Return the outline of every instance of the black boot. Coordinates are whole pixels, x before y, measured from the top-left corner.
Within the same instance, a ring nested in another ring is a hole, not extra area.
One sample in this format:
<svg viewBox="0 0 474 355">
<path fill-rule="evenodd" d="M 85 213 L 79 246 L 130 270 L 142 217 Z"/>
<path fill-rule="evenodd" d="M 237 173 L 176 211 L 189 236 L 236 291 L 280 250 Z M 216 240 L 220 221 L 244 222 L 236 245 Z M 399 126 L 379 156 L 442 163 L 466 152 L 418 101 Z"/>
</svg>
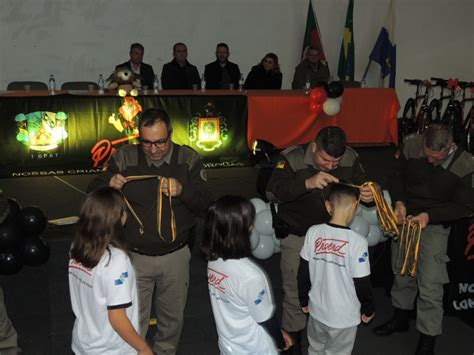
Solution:
<svg viewBox="0 0 474 355">
<path fill-rule="evenodd" d="M 287 350 L 280 353 L 283 355 L 301 355 L 302 353 L 302 343 L 301 345 L 302 339 L 302 331 L 298 331 L 296 332 L 287 332 L 291 337 L 293 340 L 293 346 L 292 346 Z"/>
<path fill-rule="evenodd" d="M 436 337 L 435 336 L 431 336 L 420 333 L 420 335 L 415 355 L 434 355 L 434 349 Z"/>
<path fill-rule="evenodd" d="M 375 334 L 382 336 L 386 336 L 390 335 L 395 332 L 403 332 L 409 330 L 409 310 L 404 310 L 396 308 L 395 309 L 394 316 L 390 320 L 383 324 L 379 326 L 374 328 Z"/>
</svg>

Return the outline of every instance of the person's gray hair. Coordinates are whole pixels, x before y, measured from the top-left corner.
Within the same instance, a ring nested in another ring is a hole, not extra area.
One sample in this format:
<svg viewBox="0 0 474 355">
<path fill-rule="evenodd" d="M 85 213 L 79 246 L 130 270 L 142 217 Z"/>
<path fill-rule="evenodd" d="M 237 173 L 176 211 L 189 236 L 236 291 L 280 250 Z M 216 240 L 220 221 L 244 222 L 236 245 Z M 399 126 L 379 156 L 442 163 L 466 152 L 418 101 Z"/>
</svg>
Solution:
<svg viewBox="0 0 474 355">
<path fill-rule="evenodd" d="M 423 135 L 423 146 L 431 150 L 438 152 L 450 148 L 453 142 L 453 135 L 451 129 L 447 125 L 441 124 L 431 124 L 426 130 Z"/>
</svg>

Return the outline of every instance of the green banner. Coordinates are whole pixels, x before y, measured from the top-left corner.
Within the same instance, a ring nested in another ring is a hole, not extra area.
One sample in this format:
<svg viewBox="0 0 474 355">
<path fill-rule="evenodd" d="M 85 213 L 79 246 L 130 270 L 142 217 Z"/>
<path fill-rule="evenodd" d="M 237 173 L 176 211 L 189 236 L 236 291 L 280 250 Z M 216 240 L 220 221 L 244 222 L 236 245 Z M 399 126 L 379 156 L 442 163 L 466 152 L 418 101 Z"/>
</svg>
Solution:
<svg viewBox="0 0 474 355">
<path fill-rule="evenodd" d="M 138 127 L 137 123 L 141 112 L 152 107 L 165 109 L 172 119 L 174 142 L 191 146 L 203 157 L 207 168 L 238 167 L 251 165 L 250 155 L 247 146 L 247 98 L 241 95 L 229 96 L 225 95 L 213 96 L 198 95 L 194 96 L 145 96 L 131 97 L 59 95 L 40 97 L 0 97 L 0 108 L 2 124 L 0 135 L 2 146 L 0 153 L 0 177 L 18 177 L 87 174 L 100 172 L 107 165 L 111 155 L 123 144 L 137 144 Z"/>
</svg>

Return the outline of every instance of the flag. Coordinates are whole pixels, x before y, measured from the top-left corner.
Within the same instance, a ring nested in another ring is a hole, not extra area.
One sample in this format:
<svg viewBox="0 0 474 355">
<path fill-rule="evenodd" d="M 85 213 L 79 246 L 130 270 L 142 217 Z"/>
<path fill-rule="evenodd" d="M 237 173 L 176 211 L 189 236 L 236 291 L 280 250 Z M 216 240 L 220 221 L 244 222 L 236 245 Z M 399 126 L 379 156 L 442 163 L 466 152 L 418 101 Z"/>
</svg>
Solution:
<svg viewBox="0 0 474 355">
<path fill-rule="evenodd" d="M 341 81 L 354 81 L 354 45 L 353 22 L 353 7 L 354 5 L 353 0 L 349 0 L 344 30 L 339 59 L 338 71 L 338 75 Z"/>
<path fill-rule="evenodd" d="M 391 0 L 390 5 L 389 13 L 385 22 L 385 26 L 382 27 L 370 56 L 369 55 L 370 60 L 374 61 L 381 65 L 381 74 L 382 78 L 386 78 L 390 74 L 389 87 L 393 88 L 395 87 L 396 67 L 396 45 L 393 38 L 395 21 L 394 14 L 394 1 Z"/>
<path fill-rule="evenodd" d="M 320 52 L 320 60 L 325 61 L 326 59 L 322 44 L 320 31 L 316 17 L 313 11 L 311 0 L 309 0 L 309 4 L 305 32 L 303 45 L 302 58 L 304 59 L 306 49 L 311 45 L 319 48 Z"/>
</svg>

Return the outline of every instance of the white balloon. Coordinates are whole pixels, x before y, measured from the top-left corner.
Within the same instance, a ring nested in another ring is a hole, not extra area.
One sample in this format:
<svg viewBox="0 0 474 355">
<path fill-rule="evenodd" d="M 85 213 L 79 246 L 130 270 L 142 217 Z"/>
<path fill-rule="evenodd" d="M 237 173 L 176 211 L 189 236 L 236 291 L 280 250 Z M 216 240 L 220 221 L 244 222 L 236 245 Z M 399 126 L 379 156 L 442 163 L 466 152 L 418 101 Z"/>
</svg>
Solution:
<svg viewBox="0 0 474 355">
<path fill-rule="evenodd" d="M 383 190 L 383 194 L 384 198 L 391 207 L 392 203 L 391 197 L 388 190 Z"/>
<path fill-rule="evenodd" d="M 252 250 L 252 253 L 255 258 L 262 260 L 267 259 L 273 255 L 275 249 L 275 245 L 273 241 L 271 236 L 267 235 L 260 235 L 260 241 L 256 248 Z"/>
<path fill-rule="evenodd" d="M 379 226 L 374 225 L 370 225 L 369 227 L 369 231 L 367 237 L 367 239 L 369 247 L 377 245 L 378 243 L 382 241 L 383 235 L 383 234 Z"/>
<path fill-rule="evenodd" d="M 323 107 L 323 112 L 329 116 L 333 116 L 337 114 L 340 110 L 340 104 L 337 99 L 331 98 L 329 98 L 324 102 Z"/>
<path fill-rule="evenodd" d="M 366 237 L 369 231 L 369 225 L 367 221 L 363 218 L 359 216 L 356 215 L 351 225 L 350 226 L 351 229 L 364 237 Z"/>
<path fill-rule="evenodd" d="M 275 251 L 273 252 L 277 253 L 280 252 L 281 248 L 280 250 L 281 243 L 280 245 L 281 240 L 276 237 L 275 233 L 274 232 L 271 236 L 273 241 L 275 245 Z"/>
<path fill-rule="evenodd" d="M 361 207 L 362 213 L 362 217 L 371 225 L 378 225 L 379 223 L 377 214 L 377 210 L 375 206 L 373 207 L 368 208 L 368 207 L 363 206 Z"/>
<path fill-rule="evenodd" d="M 250 240 L 251 249 L 254 250 L 252 249 L 256 248 L 260 241 L 260 236 L 256 230 L 257 229 L 253 228 L 251 233 Z"/>
<path fill-rule="evenodd" d="M 258 213 L 263 210 L 268 208 L 266 202 L 261 199 L 257 198 L 253 198 L 249 201 L 253 204 L 256 211 L 256 213 Z"/>
<path fill-rule="evenodd" d="M 260 235 L 268 235 L 266 236 L 273 234 L 274 232 L 272 225 L 272 215 L 270 210 L 266 209 L 265 209 L 257 213 L 255 220 L 254 227 Z"/>
</svg>

